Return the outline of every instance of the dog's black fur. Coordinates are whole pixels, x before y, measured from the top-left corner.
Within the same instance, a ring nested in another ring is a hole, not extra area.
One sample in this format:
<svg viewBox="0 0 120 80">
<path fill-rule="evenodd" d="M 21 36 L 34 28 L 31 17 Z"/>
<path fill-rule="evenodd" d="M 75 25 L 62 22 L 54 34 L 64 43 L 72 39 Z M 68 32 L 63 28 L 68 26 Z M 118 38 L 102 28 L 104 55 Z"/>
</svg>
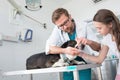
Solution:
<svg viewBox="0 0 120 80">
<path fill-rule="evenodd" d="M 29 57 L 28 58 L 26 61 L 26 69 L 34 69 L 45 68 L 52 67 L 52 65 L 60 59 L 60 55 L 58 54 L 52 54 L 46 55 L 45 52 L 40 53 L 36 54 L 35 54 Z M 65 48 L 69 46 L 74 47 L 75 47 L 75 46 L 77 42 L 75 40 L 71 40 L 66 42 L 60 47 Z M 84 61 L 83 58 L 82 61 Z"/>
<path fill-rule="evenodd" d="M 45 52 L 43 52 L 41 53 L 35 54 L 29 57 L 26 62 L 26 69 L 33 69 L 44 68 L 51 67 L 54 63 L 60 59 L 60 58 L 59 54 L 52 54 L 46 55 Z"/>
</svg>

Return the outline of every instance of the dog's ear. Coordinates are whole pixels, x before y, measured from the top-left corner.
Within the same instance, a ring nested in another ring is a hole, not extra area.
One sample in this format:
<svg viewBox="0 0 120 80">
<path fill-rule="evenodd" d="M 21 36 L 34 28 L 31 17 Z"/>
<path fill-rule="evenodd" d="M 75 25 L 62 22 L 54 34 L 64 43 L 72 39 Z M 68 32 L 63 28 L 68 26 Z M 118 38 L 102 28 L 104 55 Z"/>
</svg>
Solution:
<svg viewBox="0 0 120 80">
<path fill-rule="evenodd" d="M 68 46 L 68 41 L 66 42 L 60 47 L 65 48 Z"/>
<path fill-rule="evenodd" d="M 69 46 L 72 47 L 76 47 L 74 46 L 78 43 L 74 40 L 70 40 L 66 42 L 60 47 L 65 48 Z"/>
<path fill-rule="evenodd" d="M 70 40 L 69 42 L 68 40 L 68 45 L 66 46 L 74 47 L 76 47 L 74 46 L 78 43 L 74 40 Z"/>
<path fill-rule="evenodd" d="M 74 40 L 68 40 L 70 41 L 66 41 L 68 42 L 67 46 L 74 47 L 76 47 L 74 46 L 78 43 Z M 80 45 L 81 49 L 82 50 L 83 50 L 85 46 L 86 45 L 82 44 Z"/>
</svg>

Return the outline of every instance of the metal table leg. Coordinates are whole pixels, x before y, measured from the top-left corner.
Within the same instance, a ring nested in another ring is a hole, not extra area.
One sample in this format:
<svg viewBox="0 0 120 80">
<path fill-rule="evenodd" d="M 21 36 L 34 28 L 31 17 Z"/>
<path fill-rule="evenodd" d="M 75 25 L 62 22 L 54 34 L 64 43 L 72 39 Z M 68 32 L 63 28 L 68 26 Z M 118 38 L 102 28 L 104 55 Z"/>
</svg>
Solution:
<svg viewBox="0 0 120 80">
<path fill-rule="evenodd" d="M 76 69 L 74 72 L 73 70 L 74 80 L 81 80 L 79 78 L 78 71 Z"/>
<path fill-rule="evenodd" d="M 98 78 L 99 80 L 103 80 L 102 77 L 101 67 L 99 67 L 97 68 Z"/>
<path fill-rule="evenodd" d="M 33 80 L 33 74 L 30 74 L 30 80 Z"/>
</svg>

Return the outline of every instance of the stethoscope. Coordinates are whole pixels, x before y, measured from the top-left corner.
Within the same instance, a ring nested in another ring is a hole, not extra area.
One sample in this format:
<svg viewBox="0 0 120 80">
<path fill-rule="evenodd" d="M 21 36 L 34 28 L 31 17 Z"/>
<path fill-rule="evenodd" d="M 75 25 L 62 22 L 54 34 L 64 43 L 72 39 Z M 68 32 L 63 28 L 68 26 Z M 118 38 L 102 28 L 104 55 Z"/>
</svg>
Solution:
<svg viewBox="0 0 120 80">
<path fill-rule="evenodd" d="M 70 61 L 66 56 L 65 54 L 61 54 L 60 57 L 65 61 L 63 62 L 67 62 L 70 66 Z M 73 19 L 71 20 L 74 24 L 74 28 L 75 26 L 74 31 L 76 31 L 76 25 L 74 20 Z M 66 39 L 63 34 L 63 31 L 61 29 L 62 38 L 63 36 L 64 41 L 66 41 Z M 75 36 L 77 36 L 76 33 Z M 69 40 L 70 40 L 70 39 L 69 38 Z M 68 40 L 67 39 L 67 41 L 68 41 Z"/>
</svg>

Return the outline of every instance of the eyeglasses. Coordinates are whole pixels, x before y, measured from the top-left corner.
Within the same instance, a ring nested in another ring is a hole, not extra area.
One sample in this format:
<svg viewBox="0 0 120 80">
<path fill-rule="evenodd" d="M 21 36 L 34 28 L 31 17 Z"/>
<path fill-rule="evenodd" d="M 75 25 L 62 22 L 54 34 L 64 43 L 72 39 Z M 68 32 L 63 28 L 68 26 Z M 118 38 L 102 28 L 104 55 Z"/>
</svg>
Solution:
<svg viewBox="0 0 120 80">
<path fill-rule="evenodd" d="M 64 23 L 58 26 L 59 29 L 63 28 L 62 27 L 67 25 L 69 21 L 69 17 Z"/>
</svg>

